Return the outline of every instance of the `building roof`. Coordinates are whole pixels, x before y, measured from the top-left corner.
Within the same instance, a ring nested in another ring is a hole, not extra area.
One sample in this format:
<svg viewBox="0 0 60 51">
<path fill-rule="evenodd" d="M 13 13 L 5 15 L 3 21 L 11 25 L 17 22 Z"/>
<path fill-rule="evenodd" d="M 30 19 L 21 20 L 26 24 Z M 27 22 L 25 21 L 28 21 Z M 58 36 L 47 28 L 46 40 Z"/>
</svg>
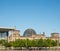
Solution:
<svg viewBox="0 0 60 51">
<path fill-rule="evenodd" d="M 5 31 L 16 30 L 14 28 L 6 27 L 0 27 L 0 31 Z"/>
<path fill-rule="evenodd" d="M 23 36 L 29 36 L 36 35 L 36 31 L 33 29 L 29 28 L 25 30 Z"/>
<path fill-rule="evenodd" d="M 52 32 L 54 33 L 50 33 L 53 34 L 60 34 L 57 32 Z"/>
</svg>

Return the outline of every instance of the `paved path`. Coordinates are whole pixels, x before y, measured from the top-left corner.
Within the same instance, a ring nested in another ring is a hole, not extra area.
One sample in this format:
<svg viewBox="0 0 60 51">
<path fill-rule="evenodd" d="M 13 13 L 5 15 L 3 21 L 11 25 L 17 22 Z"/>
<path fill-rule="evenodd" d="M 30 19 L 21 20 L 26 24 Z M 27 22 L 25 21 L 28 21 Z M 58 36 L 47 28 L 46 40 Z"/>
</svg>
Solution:
<svg viewBox="0 0 60 51">
<path fill-rule="evenodd" d="M 60 50 L 0 50 L 1 51 L 60 51 Z"/>
</svg>

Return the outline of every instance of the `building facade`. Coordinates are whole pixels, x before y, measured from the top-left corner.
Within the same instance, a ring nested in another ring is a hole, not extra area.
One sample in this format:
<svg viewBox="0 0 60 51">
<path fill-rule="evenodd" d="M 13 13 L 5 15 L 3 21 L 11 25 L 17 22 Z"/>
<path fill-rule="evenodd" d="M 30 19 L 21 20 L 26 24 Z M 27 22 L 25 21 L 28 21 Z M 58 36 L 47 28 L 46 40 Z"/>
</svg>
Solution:
<svg viewBox="0 0 60 51">
<path fill-rule="evenodd" d="M 15 41 L 16 39 L 20 39 L 20 31 L 18 30 L 13 30 L 11 34 L 8 39 L 8 41 Z"/>
<path fill-rule="evenodd" d="M 36 39 L 42 39 L 40 38 L 45 39 L 46 39 L 46 37 L 44 31 L 43 34 L 36 34 L 35 30 L 31 29 L 27 29 L 24 33 L 23 36 L 20 36 L 20 31 L 18 30 L 14 30 L 13 32 L 9 37 L 9 41 L 15 41 L 17 39 L 27 39 L 31 40 Z"/>
<path fill-rule="evenodd" d="M 56 33 L 51 33 L 51 39 L 54 40 L 59 40 L 59 33 L 54 32 Z"/>
<path fill-rule="evenodd" d="M 45 39 L 47 39 L 45 33 L 45 32 L 39 34 L 38 35 L 34 29 L 29 29 L 25 30 L 23 36 L 20 36 L 20 31 L 18 30 L 15 29 L 17 28 L 6 28 L 2 27 L 2 29 L 0 26 L 0 40 L 3 39 L 4 40 L 8 40 L 8 42 L 17 40 L 18 39 L 27 39 L 31 40 L 36 39 L 42 39 L 40 38 Z M 51 38 L 49 39 L 55 40 L 59 40 L 59 33 L 51 33 Z M 9 32 L 11 32 L 10 34 L 9 36 Z"/>
</svg>

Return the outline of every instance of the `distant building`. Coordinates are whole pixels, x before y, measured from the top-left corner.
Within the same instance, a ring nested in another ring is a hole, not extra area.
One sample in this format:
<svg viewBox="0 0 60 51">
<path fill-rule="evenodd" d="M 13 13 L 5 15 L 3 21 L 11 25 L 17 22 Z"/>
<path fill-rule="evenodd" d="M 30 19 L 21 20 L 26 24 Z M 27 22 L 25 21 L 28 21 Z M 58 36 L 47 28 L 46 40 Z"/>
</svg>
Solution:
<svg viewBox="0 0 60 51">
<path fill-rule="evenodd" d="M 30 29 L 26 29 L 24 32 L 23 36 L 26 37 L 34 35 L 36 35 L 36 31 L 34 29 L 28 28 Z"/>
<path fill-rule="evenodd" d="M 14 28 L 1 27 L 0 28 L 0 40 L 3 39 L 4 40 L 8 40 L 8 42 L 13 41 L 15 41 L 17 39 L 31 39 L 29 40 L 38 39 L 42 39 L 40 38 L 45 39 L 47 39 L 46 35 L 45 37 L 45 32 L 39 34 L 38 35 L 34 29 L 26 29 L 24 32 L 23 36 L 20 36 L 20 31 L 15 29 L 17 28 L 16 27 Z M 59 40 L 59 33 L 51 33 L 51 35 L 50 39 L 55 40 Z M 10 34 L 9 36 L 9 32 L 11 32 Z M 48 38 L 49 38 L 49 37 L 48 36 Z"/>
<path fill-rule="evenodd" d="M 46 37 L 44 31 L 43 34 L 36 34 L 36 31 L 32 29 L 27 29 L 26 31 L 25 29 L 23 36 L 20 36 L 20 31 L 18 30 L 14 30 L 12 34 L 9 36 L 9 41 L 15 41 L 17 39 L 31 39 L 29 40 L 38 39 L 42 39 L 40 38 L 45 39 L 46 39 Z"/>
<path fill-rule="evenodd" d="M 23 36 L 20 37 L 20 39 L 31 39 L 29 40 L 38 39 L 42 39 L 40 38 L 45 39 L 46 39 L 45 33 L 43 31 L 43 34 L 37 34 L 35 30 L 30 28 L 28 30 L 27 28 L 24 32 Z"/>
<path fill-rule="evenodd" d="M 54 40 L 59 40 L 59 33 L 51 33 L 51 39 Z"/>
<path fill-rule="evenodd" d="M 7 41 L 15 41 L 16 39 L 20 39 L 20 31 L 18 30 L 13 30 L 10 36 L 9 35 L 9 40 Z"/>
<path fill-rule="evenodd" d="M 8 40 L 9 32 L 15 30 L 14 28 L 4 27 L 0 27 L 0 40 L 3 39 L 4 40 Z"/>
</svg>

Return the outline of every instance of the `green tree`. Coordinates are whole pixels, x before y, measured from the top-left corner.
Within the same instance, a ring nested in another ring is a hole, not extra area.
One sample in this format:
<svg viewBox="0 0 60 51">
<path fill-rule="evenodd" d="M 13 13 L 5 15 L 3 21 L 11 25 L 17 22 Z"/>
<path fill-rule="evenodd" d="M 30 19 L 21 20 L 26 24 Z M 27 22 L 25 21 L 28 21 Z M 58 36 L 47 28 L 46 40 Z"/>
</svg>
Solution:
<svg viewBox="0 0 60 51">
<path fill-rule="evenodd" d="M 36 40 L 32 40 L 31 43 L 31 47 L 36 47 L 38 43 L 37 42 Z"/>
<path fill-rule="evenodd" d="M 24 47 L 25 45 L 25 40 L 20 39 L 16 39 L 18 40 L 14 41 L 11 43 L 13 47 Z"/>
<path fill-rule="evenodd" d="M 57 46 L 57 41 L 52 40 L 52 44 L 53 46 Z"/>
<path fill-rule="evenodd" d="M 4 44 L 5 47 L 11 47 L 11 44 L 10 43 L 6 41 Z"/>
<path fill-rule="evenodd" d="M 5 45 L 3 44 L 7 41 L 5 40 L 0 40 L 0 45 Z"/>
<path fill-rule="evenodd" d="M 38 47 L 43 47 L 44 43 L 43 39 L 39 39 L 38 42 Z"/>
<path fill-rule="evenodd" d="M 44 41 L 44 45 L 45 47 L 49 47 L 54 46 L 52 44 L 52 40 L 50 39 L 48 39 Z"/>
<path fill-rule="evenodd" d="M 31 40 L 27 39 L 26 39 L 25 43 L 26 47 L 31 47 Z"/>
</svg>

